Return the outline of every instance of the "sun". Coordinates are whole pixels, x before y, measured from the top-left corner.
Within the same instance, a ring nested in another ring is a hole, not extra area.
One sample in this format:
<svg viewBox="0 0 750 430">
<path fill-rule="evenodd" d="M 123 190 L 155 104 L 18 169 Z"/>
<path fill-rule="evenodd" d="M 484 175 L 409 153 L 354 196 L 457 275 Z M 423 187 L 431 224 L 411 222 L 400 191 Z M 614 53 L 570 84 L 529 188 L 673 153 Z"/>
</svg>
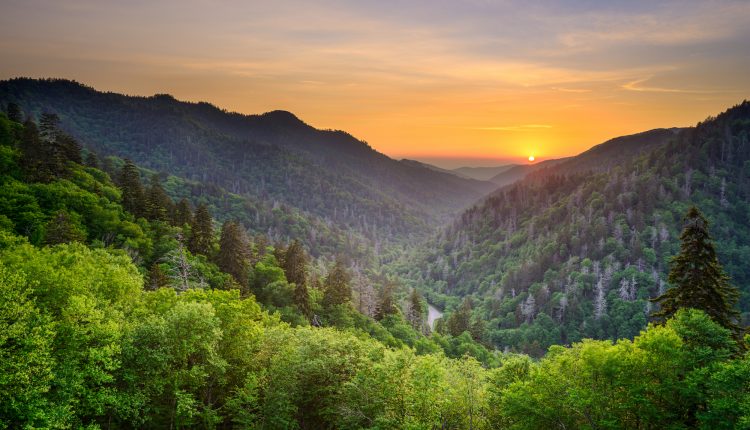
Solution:
<svg viewBox="0 0 750 430">
<path fill-rule="evenodd" d="M 534 155 L 530 155 L 528 158 L 529 161 L 532 162 L 535 160 L 535 156 Z"/>
</svg>

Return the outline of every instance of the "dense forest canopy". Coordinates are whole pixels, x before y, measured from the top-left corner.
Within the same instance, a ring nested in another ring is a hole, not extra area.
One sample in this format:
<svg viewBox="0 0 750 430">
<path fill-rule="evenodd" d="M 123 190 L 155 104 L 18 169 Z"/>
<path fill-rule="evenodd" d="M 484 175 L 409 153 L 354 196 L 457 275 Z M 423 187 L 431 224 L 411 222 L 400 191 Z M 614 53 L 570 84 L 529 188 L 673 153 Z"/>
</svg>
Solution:
<svg viewBox="0 0 750 430">
<path fill-rule="evenodd" d="M 634 337 L 646 326 L 653 305 L 648 299 L 663 293 L 669 286 L 670 258 L 678 252 L 683 216 L 691 205 L 699 206 L 710 222 L 711 232 L 717 243 L 717 253 L 733 284 L 741 290 L 739 305 L 745 325 L 750 317 L 750 180 L 750 103 L 745 102 L 690 129 L 654 131 L 630 137 L 630 143 L 616 140 L 547 169 L 534 172 L 521 181 L 492 193 L 481 203 L 469 209 L 428 243 L 405 259 L 399 272 L 428 293 L 431 300 L 456 310 L 463 297 L 472 296 L 475 316 L 486 322 L 486 340 L 495 347 L 540 355 L 551 345 L 577 342 L 584 338 L 613 339 Z M 615 157 L 616 163 L 609 163 L 622 143 L 646 148 L 629 158 Z"/>
<path fill-rule="evenodd" d="M 482 183 L 459 181 L 389 161 L 344 133 L 315 131 L 290 114 L 277 112 L 258 117 L 228 114 L 208 105 L 179 103 L 170 97 L 134 98 L 100 93 L 67 81 L 16 80 L 0 84 L 2 98 L 13 97 L 0 114 L 0 428 L 177 428 L 340 429 L 743 428 L 750 426 L 750 360 L 743 326 L 747 323 L 750 195 L 750 103 L 744 103 L 691 129 L 654 131 L 611 142 L 575 158 L 550 165 L 492 194 L 443 229 L 437 220 L 473 200 L 465 190 L 481 195 Z M 279 155 L 237 167 L 226 163 L 237 157 L 232 145 L 241 145 L 250 158 L 266 153 Z M 433 329 L 426 324 L 426 298 L 448 312 Z M 216 161 L 214 175 L 192 173 L 192 158 Z M 346 154 L 322 174 L 318 162 L 340 151 Z M 374 218 L 361 217 L 361 210 L 394 204 Z M 340 165 L 364 154 L 358 161 L 370 167 Z M 703 268 L 700 276 L 687 276 L 684 268 Z M 394 183 L 415 178 L 420 178 L 393 192 Z M 281 180 L 288 168 L 304 176 Z M 430 190 L 417 191 L 433 180 L 441 181 Z M 463 200 L 450 200 L 451 192 L 464 192 Z M 428 211 L 430 198 L 445 199 Z M 325 136 L 304 144 L 301 136 Z M 239 170 L 235 189 L 228 175 Z M 184 152 L 166 159 L 169 148 Z"/>
</svg>

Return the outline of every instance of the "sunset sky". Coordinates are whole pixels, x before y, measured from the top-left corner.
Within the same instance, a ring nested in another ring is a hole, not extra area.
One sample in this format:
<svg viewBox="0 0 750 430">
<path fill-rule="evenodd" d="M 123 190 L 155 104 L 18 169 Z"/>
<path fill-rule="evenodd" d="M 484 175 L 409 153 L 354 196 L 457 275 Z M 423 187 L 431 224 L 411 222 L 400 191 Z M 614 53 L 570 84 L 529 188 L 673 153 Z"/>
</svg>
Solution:
<svg viewBox="0 0 750 430">
<path fill-rule="evenodd" d="M 226 109 L 252 114 L 284 108 L 315 127 L 344 129 L 392 157 L 418 158 L 446 167 L 495 164 L 535 155 L 538 161 L 578 153 L 609 138 L 653 128 L 691 125 L 750 97 L 750 1 L 686 1 L 599 1 L 557 2 L 502 1 L 226 1 L 186 0 L 171 2 L 147 1 L 68 1 L 4 0 L 0 17 L 0 77 L 65 77 L 105 90 L 137 95 L 171 93 L 178 99 L 209 102 Z"/>
</svg>

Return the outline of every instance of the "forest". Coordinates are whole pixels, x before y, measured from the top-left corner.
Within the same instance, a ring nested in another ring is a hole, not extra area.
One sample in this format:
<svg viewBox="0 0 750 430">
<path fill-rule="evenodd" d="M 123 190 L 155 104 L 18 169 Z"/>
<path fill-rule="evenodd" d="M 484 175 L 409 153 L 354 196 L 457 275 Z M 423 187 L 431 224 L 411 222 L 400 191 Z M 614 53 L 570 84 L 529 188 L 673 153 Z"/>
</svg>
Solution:
<svg viewBox="0 0 750 430">
<path fill-rule="evenodd" d="M 45 109 L 8 101 L 0 115 L 0 428 L 515 429 L 572 428 L 593 429 L 750 428 L 750 360 L 744 327 L 748 317 L 748 232 L 750 164 L 750 104 L 745 103 L 694 127 L 649 140 L 627 163 L 603 172 L 564 170 L 566 162 L 533 172 L 520 182 L 492 193 L 431 238 L 429 226 L 461 204 L 455 201 L 430 214 L 401 200 L 379 218 L 356 221 L 358 212 L 378 203 L 357 193 L 341 195 L 342 213 L 308 199 L 296 206 L 274 201 L 284 187 L 262 194 L 239 187 L 230 193 L 231 180 L 163 170 L 146 156 L 115 151 L 114 135 L 128 136 L 129 130 L 106 130 L 106 118 L 83 138 L 70 124 L 97 124 L 86 111 Z M 427 300 L 447 311 L 434 328 L 426 324 Z M 364 180 L 331 171 L 339 187 L 351 180 L 376 190 Z M 387 228 L 388 220 L 404 220 L 404 236 Z M 161 96 L 152 102 L 173 104 L 173 99 Z"/>
</svg>

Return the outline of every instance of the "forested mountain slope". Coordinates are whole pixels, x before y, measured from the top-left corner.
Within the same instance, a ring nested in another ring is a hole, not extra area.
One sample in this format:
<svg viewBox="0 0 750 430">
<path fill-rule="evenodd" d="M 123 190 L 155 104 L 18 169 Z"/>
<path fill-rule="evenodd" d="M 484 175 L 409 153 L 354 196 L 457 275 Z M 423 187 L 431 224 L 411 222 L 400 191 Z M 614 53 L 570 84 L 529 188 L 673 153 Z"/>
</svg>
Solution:
<svg viewBox="0 0 750 430">
<path fill-rule="evenodd" d="M 522 181 L 499 190 L 466 212 L 421 250 L 416 262 L 405 263 L 402 273 L 434 294 L 432 299 L 454 308 L 462 296 L 474 297 L 474 314 L 487 322 L 486 338 L 496 346 L 540 354 L 550 344 L 574 342 L 584 337 L 611 338 L 632 337 L 645 326 L 651 306 L 647 300 L 668 287 L 665 282 L 670 257 L 677 252 L 682 217 L 690 205 L 696 205 L 708 216 L 720 259 L 742 294 L 740 306 L 747 320 L 750 309 L 750 117 L 750 103 L 745 102 L 692 128 L 681 130 L 658 130 L 613 140 L 551 168 L 532 173 Z M 633 148 L 646 148 L 630 158 L 619 154 L 631 152 Z"/>
<path fill-rule="evenodd" d="M 206 103 L 189 103 L 178 101 L 168 95 L 134 97 L 100 92 L 72 81 L 14 79 L 0 82 L 0 103 L 16 102 L 23 110 L 36 116 L 44 112 L 58 113 L 64 130 L 98 153 L 130 158 L 142 166 L 206 184 L 218 186 L 238 195 L 255 197 L 272 204 L 285 203 L 343 228 L 349 228 L 370 236 L 388 240 L 427 232 L 428 226 L 471 204 L 493 189 L 493 184 L 459 177 L 391 159 L 344 132 L 314 129 L 288 112 L 276 111 L 258 115 L 244 115 L 226 112 Z"/>
<path fill-rule="evenodd" d="M 584 341 L 567 348 L 556 346 L 541 360 L 489 351 L 471 338 L 481 338 L 481 322 L 456 335 L 423 332 L 424 302 L 413 290 L 404 308 L 387 283 L 379 291 L 375 315 L 356 311 L 366 291 L 341 261 L 324 268 L 327 275 L 313 266 L 301 242 L 273 246 L 261 235 L 249 239 L 236 221 L 225 221 L 219 230 L 204 202 L 194 209 L 185 199 L 169 199 L 167 189 L 176 195 L 203 184 L 151 175 L 146 185 L 141 179 L 145 170 L 128 161 L 111 160 L 112 176 L 96 167 L 99 161 L 58 128 L 55 115 L 42 115 L 38 122 L 17 122 L 21 111 L 10 105 L 0 117 L 0 428 L 101 429 L 165 428 L 260 429 L 489 429 L 606 428 L 615 423 L 624 428 L 743 428 L 748 419 L 750 364 L 744 344 L 700 310 L 680 309 L 661 326 L 651 326 L 632 341 Z M 237 199 L 213 188 L 208 202 Z M 225 216 L 242 213 L 236 207 Z"/>
</svg>

